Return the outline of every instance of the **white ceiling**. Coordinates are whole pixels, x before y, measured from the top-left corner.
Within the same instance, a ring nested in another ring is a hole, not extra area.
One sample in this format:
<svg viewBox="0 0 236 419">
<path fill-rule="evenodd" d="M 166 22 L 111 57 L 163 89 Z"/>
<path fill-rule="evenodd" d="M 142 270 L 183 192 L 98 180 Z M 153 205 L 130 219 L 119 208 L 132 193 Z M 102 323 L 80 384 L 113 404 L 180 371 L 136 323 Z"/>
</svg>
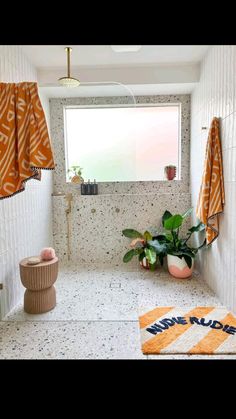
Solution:
<svg viewBox="0 0 236 419">
<path fill-rule="evenodd" d="M 133 52 L 116 52 L 112 50 L 111 46 L 107 45 L 25 45 L 21 46 L 23 51 L 33 65 L 37 68 L 57 68 L 66 66 L 66 53 L 63 48 L 67 46 L 72 46 L 71 61 L 71 67 L 76 66 L 109 66 L 113 67 L 124 66 L 152 65 L 196 63 L 200 62 L 205 54 L 209 46 L 205 45 L 143 45 L 139 51 Z"/>
</svg>

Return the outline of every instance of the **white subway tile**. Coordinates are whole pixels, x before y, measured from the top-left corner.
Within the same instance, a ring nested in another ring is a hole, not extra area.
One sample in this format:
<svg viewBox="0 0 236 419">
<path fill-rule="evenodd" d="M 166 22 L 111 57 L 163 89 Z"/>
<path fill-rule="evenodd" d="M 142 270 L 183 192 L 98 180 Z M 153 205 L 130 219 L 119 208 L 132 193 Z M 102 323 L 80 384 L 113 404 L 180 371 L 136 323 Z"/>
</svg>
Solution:
<svg viewBox="0 0 236 419">
<path fill-rule="evenodd" d="M 5 316 L 23 297 L 23 288 L 19 276 L 19 261 L 24 257 L 34 254 L 38 254 L 42 247 L 52 245 L 51 197 L 52 187 L 51 179 L 52 175 L 50 171 L 45 177 L 42 173 L 43 180 L 34 187 L 33 183 L 37 181 L 32 180 L 27 183 L 25 191 L 5 200 L 0 200 L 0 266 L 1 280 L 6 285 L 0 295 L 1 300 L 0 305 L 1 309 L 0 318 Z M 0 80 L 4 82 L 36 81 L 36 71 L 23 54 L 19 46 L 0 46 Z"/>
<path fill-rule="evenodd" d="M 220 232 L 219 237 L 211 246 L 201 253 L 199 259 L 200 263 L 199 266 L 206 281 L 218 295 L 223 303 L 233 310 L 236 310 L 236 197 L 236 125 L 235 121 L 236 115 L 236 79 L 235 75 L 236 63 L 236 45 L 229 46 L 213 46 L 209 51 L 202 64 L 202 71 L 199 85 L 196 87 L 192 97 L 192 108 L 202 111 L 201 120 L 201 124 L 205 123 L 209 127 L 213 116 L 221 117 L 221 136 L 223 152 L 223 160 L 225 187 L 225 194 L 226 202 L 224 210 L 224 214 L 220 216 Z M 200 180 L 199 172 L 201 167 L 201 175 L 205 157 L 206 137 L 204 138 L 198 127 L 196 114 L 192 113 L 191 132 L 191 183 L 192 205 L 196 206 L 197 199 L 198 195 L 197 190 L 200 186 Z"/>
</svg>

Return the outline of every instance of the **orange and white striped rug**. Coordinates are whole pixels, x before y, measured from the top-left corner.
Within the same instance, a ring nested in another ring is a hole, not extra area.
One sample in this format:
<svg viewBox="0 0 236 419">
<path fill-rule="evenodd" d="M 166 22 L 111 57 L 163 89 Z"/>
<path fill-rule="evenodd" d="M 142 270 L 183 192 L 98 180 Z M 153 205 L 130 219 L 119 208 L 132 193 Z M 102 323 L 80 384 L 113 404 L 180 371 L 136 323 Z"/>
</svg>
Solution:
<svg viewBox="0 0 236 419">
<path fill-rule="evenodd" d="M 149 311 L 141 310 L 139 321 L 141 336 L 142 352 L 145 354 L 209 354 L 231 354 L 236 353 L 236 317 L 224 307 L 207 307 L 200 306 L 196 307 L 158 307 Z"/>
</svg>

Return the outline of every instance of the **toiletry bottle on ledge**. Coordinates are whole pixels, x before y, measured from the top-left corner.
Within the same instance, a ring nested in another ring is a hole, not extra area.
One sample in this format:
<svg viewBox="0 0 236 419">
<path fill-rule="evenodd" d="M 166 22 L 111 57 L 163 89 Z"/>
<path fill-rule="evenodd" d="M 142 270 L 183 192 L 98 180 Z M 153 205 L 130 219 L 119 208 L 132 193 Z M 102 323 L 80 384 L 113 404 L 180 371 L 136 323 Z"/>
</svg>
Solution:
<svg viewBox="0 0 236 419">
<path fill-rule="evenodd" d="M 85 195 L 86 193 L 86 183 L 85 185 L 84 180 L 82 180 L 81 185 L 81 195 Z"/>
<path fill-rule="evenodd" d="M 87 189 L 86 194 L 91 195 L 92 193 L 92 186 L 90 182 L 90 179 L 88 179 L 87 185 Z"/>
<path fill-rule="evenodd" d="M 98 194 L 98 184 L 96 183 L 96 179 L 94 179 L 93 190 L 93 194 L 96 195 Z"/>
</svg>

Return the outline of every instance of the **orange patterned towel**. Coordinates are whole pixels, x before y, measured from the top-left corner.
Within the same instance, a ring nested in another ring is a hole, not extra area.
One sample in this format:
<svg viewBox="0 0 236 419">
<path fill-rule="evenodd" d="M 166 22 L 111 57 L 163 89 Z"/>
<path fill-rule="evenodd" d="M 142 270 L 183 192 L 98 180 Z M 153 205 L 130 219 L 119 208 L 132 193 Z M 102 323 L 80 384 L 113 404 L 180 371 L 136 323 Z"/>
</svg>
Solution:
<svg viewBox="0 0 236 419">
<path fill-rule="evenodd" d="M 196 214 L 200 221 L 206 225 L 206 239 L 207 245 L 211 244 L 219 235 L 219 222 L 218 215 L 223 212 L 225 201 L 222 158 L 221 145 L 219 129 L 219 119 L 215 117 L 212 122 L 209 133 L 207 143 L 204 169 L 201 187 L 199 195 Z"/>
<path fill-rule="evenodd" d="M 51 146 L 44 113 L 38 94 L 37 82 L 23 82 L 21 83 L 0 83 L 0 199 L 12 196 L 17 193 L 23 191 L 25 188 L 24 182 L 32 178 L 41 180 L 41 173 L 40 169 L 55 169 Z"/>
</svg>

